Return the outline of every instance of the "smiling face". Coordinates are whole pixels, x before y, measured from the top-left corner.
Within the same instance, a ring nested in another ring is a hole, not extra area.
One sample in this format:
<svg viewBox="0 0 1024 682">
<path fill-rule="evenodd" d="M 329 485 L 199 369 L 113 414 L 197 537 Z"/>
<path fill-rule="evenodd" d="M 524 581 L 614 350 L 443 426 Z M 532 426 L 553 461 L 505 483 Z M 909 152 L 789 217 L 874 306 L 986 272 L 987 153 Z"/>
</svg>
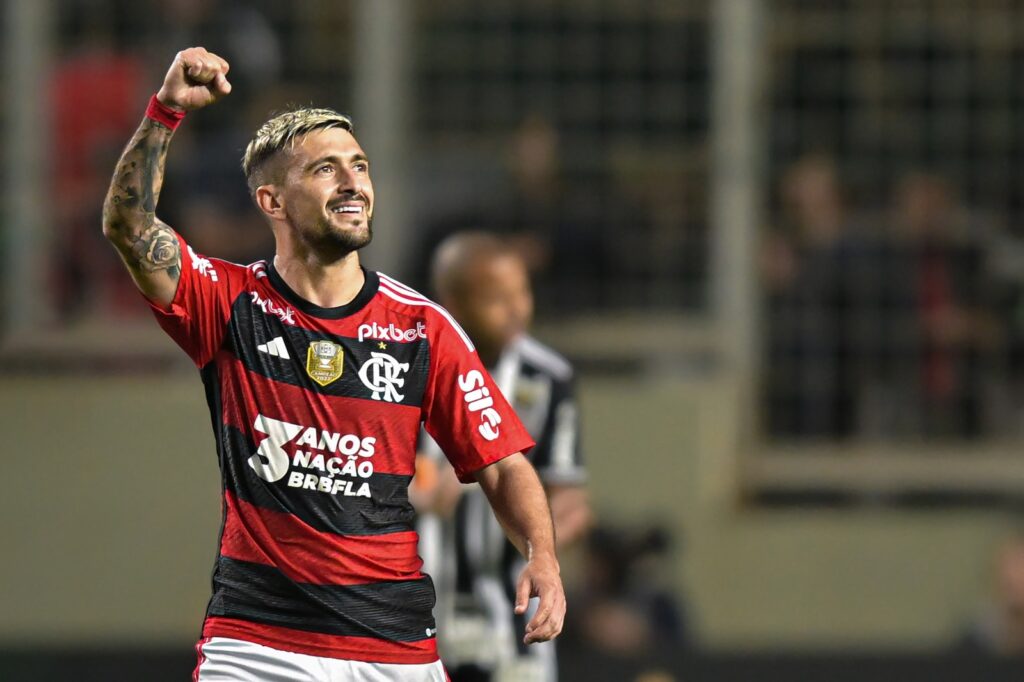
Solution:
<svg viewBox="0 0 1024 682">
<path fill-rule="evenodd" d="M 367 157 L 351 133 L 341 128 L 325 128 L 311 131 L 295 139 L 294 143 L 269 160 L 271 183 L 256 189 L 257 202 L 275 222 L 286 224 L 296 240 L 327 260 L 334 260 L 365 246 L 371 242 L 374 194 Z"/>
<path fill-rule="evenodd" d="M 307 244 L 352 251 L 368 245 L 372 239 L 373 188 L 369 173 L 369 162 L 364 152 L 351 133 L 338 127 L 312 131 L 296 141 L 295 146 L 285 152 L 287 163 L 281 195 L 288 220 Z"/>
</svg>

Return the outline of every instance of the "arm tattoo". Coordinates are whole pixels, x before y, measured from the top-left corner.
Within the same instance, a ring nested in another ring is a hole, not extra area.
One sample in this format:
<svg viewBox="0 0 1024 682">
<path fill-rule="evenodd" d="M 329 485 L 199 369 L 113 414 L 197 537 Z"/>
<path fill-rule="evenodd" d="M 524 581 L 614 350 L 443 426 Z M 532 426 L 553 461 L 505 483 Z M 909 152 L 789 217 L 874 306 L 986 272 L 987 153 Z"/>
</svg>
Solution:
<svg viewBox="0 0 1024 682">
<path fill-rule="evenodd" d="M 103 214 L 104 232 L 119 251 L 131 271 L 139 276 L 164 270 L 175 282 L 180 274 L 181 258 L 179 242 L 173 230 L 155 216 L 156 205 L 162 185 L 168 148 L 172 132 L 168 128 L 147 118 L 143 122 L 121 156 L 105 200 Z"/>
<path fill-rule="evenodd" d="M 169 270 L 172 277 L 180 273 L 180 248 L 179 243 L 172 230 L 160 221 L 156 222 L 141 234 L 135 237 L 131 245 L 131 252 L 134 261 L 143 271 L 152 272 L 165 269 Z"/>
</svg>

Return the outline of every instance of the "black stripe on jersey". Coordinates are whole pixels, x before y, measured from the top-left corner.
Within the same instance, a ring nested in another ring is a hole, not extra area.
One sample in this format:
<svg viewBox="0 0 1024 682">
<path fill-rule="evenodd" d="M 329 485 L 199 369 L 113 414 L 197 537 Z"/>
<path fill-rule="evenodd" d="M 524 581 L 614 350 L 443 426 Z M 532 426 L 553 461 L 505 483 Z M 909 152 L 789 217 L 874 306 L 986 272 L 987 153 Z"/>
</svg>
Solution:
<svg viewBox="0 0 1024 682">
<path fill-rule="evenodd" d="M 208 610 L 208 615 L 226 617 L 332 635 L 365 637 L 410 642 L 426 639 L 435 626 L 432 611 L 436 599 L 431 579 L 426 576 L 416 580 L 384 582 L 355 585 L 319 585 L 292 582 L 274 567 L 222 557 L 218 557 L 218 566 L 215 577 L 215 593 Z"/>
<path fill-rule="evenodd" d="M 368 479 L 352 479 L 369 483 L 371 498 L 336 495 L 307 489 L 288 487 L 288 474 L 278 481 L 271 483 L 259 478 L 248 462 L 258 448 L 242 431 L 230 426 L 222 426 L 220 438 L 222 476 L 227 490 L 239 498 L 262 508 L 294 515 L 316 530 L 344 535 L 378 535 L 412 530 L 415 513 L 408 499 L 408 487 L 412 476 L 374 472 Z M 298 469 L 290 466 L 290 470 L 326 476 L 316 469 Z"/>
<path fill-rule="evenodd" d="M 221 388 L 216 365 L 211 361 L 201 368 L 200 373 L 203 384 L 210 413 L 213 431 L 215 437 L 218 462 L 222 472 L 226 470 L 225 463 L 226 448 L 223 439 L 219 437 L 223 412 L 223 407 L 221 397 Z M 227 513 L 226 500 L 223 494 L 226 486 L 226 476 L 222 473 L 221 478 L 221 518 L 217 538 L 217 546 L 219 549 L 222 545 Z M 211 596 L 207 607 L 208 611 L 216 593 L 217 575 L 220 563 L 215 563 L 211 579 Z"/>
<path fill-rule="evenodd" d="M 232 314 L 223 347 L 240 360 L 248 371 L 316 393 L 334 396 L 388 400 L 386 394 L 374 392 L 360 377 L 360 371 L 366 363 L 379 361 L 374 354 L 389 356 L 399 363 L 408 363 L 408 367 L 397 372 L 402 384 L 395 389 L 402 398 L 395 403 L 417 407 L 421 405 L 429 372 L 430 352 L 426 338 L 410 342 L 382 341 L 367 338 L 360 342 L 357 338 L 343 337 L 283 323 L 276 315 L 266 313 L 255 303 L 251 292 L 245 292 L 236 298 L 232 306 Z M 305 370 L 310 344 L 316 341 L 330 341 L 342 346 L 344 355 L 342 375 L 324 387 L 313 380 Z M 290 358 L 284 358 L 259 351 L 257 347 L 272 341 L 281 336 Z"/>
</svg>

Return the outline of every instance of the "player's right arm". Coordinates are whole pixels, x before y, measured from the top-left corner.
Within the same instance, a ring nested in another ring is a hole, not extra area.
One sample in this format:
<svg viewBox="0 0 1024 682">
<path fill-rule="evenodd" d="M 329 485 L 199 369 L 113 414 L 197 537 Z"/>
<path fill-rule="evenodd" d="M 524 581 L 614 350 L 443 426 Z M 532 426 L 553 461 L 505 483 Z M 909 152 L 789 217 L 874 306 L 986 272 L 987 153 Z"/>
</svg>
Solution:
<svg viewBox="0 0 1024 682">
<path fill-rule="evenodd" d="M 140 290 L 153 303 L 165 309 L 169 308 L 174 298 L 181 273 L 181 253 L 179 240 L 171 228 L 154 215 L 162 184 L 168 148 L 173 131 L 165 125 L 147 116 L 127 146 L 118 163 L 104 202 L 103 215 L 103 233 L 117 250 Z M 204 107 L 230 92 L 231 87 L 226 77 L 229 67 L 226 61 L 201 47 L 194 47 L 182 51 L 177 54 L 156 97 L 161 104 L 172 109 L 187 111 Z"/>
</svg>

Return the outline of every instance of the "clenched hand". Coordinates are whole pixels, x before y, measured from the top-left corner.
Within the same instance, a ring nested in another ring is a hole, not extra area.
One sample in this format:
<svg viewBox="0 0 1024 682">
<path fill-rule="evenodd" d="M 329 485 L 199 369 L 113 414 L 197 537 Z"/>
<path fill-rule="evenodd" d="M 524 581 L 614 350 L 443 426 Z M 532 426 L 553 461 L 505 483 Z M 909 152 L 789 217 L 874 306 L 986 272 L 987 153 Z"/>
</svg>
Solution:
<svg viewBox="0 0 1024 682">
<path fill-rule="evenodd" d="M 230 67 L 227 61 L 201 47 L 192 47 L 181 51 L 176 56 L 166 75 L 162 86 L 157 94 L 158 100 L 164 105 L 188 111 L 204 107 L 230 93 L 232 87 L 226 76 Z"/>
</svg>

